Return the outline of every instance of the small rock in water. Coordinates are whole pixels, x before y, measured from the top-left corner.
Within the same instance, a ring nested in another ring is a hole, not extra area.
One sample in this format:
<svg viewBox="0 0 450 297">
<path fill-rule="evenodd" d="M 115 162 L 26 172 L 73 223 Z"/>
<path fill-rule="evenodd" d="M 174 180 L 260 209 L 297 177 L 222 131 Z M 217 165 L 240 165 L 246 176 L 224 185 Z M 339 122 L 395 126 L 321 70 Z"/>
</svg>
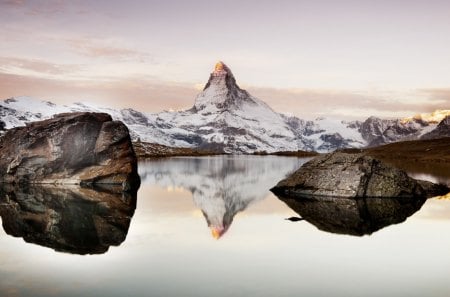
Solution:
<svg viewBox="0 0 450 297">
<path fill-rule="evenodd" d="M 298 217 L 288 217 L 290 218 L 286 218 L 285 220 L 288 220 L 294 222 L 300 221 L 305 219 Z"/>
</svg>

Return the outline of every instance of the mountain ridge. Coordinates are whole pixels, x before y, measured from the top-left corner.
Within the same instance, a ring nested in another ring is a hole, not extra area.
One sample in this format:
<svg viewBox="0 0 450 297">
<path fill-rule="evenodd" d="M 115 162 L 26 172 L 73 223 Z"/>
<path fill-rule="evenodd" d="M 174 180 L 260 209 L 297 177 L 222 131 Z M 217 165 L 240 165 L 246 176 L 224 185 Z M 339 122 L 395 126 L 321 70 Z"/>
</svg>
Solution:
<svg viewBox="0 0 450 297">
<path fill-rule="evenodd" d="M 39 101 L 29 97 L 13 97 L 0 102 L 0 128 L 7 129 L 25 124 L 29 122 L 48 118 L 55 114 L 65 112 L 92 111 L 109 113 L 114 119 L 123 121 L 128 127 L 133 140 L 154 143 L 170 147 L 180 147 L 235 154 L 261 152 L 272 153 L 282 151 L 310 151 L 327 152 L 343 148 L 358 148 L 375 146 L 405 140 L 419 139 L 424 135 L 446 136 L 448 121 L 441 125 L 440 117 L 450 114 L 450 110 L 437 111 L 429 117 L 425 114 L 403 119 L 381 119 L 373 116 L 363 121 L 349 121 L 319 118 L 312 120 L 304 120 L 294 116 L 288 116 L 277 112 L 264 102 L 239 87 L 230 68 L 222 62 L 218 62 L 203 89 L 197 96 L 193 105 L 190 109 L 174 112 L 144 113 L 130 108 L 118 110 L 81 103 L 75 103 L 71 105 L 57 105 L 48 101 Z M 440 126 L 440 132 L 430 133 Z"/>
</svg>

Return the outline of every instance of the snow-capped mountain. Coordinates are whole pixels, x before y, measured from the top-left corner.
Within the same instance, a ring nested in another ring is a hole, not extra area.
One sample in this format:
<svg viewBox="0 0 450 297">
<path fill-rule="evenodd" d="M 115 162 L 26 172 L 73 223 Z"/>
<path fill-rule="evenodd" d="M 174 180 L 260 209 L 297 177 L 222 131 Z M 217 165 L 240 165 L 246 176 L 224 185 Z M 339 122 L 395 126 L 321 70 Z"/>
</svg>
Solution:
<svg viewBox="0 0 450 297">
<path fill-rule="evenodd" d="M 204 149 L 234 153 L 242 153 L 288 151 L 302 150 L 324 152 L 331 151 L 340 148 L 373 146 L 403 140 L 417 139 L 435 129 L 440 121 L 450 114 L 450 110 L 438 111 L 430 115 L 424 114 L 405 119 L 388 120 L 371 117 L 364 121 L 345 121 L 321 118 L 311 121 L 303 120 L 293 116 L 288 116 L 275 112 L 265 103 L 239 87 L 231 70 L 222 62 L 218 62 L 202 92 L 196 98 L 193 107 L 187 110 L 175 112 L 145 113 L 130 109 L 117 110 L 80 103 L 76 103 L 69 106 L 43 101 L 39 101 L 29 97 L 16 97 L 0 102 L 0 134 L 3 126 L 7 129 L 23 125 L 27 122 L 49 118 L 54 114 L 63 112 L 92 111 L 109 113 L 114 119 L 123 121 L 129 128 L 133 139 L 175 147 L 182 147 Z"/>
<path fill-rule="evenodd" d="M 287 123 L 282 115 L 273 111 L 269 106 L 262 101 L 250 95 L 247 91 L 240 89 L 230 69 L 224 63 L 218 62 L 204 89 L 197 97 L 194 105 L 191 109 L 177 113 L 167 112 L 158 114 L 156 123 L 166 123 L 162 129 L 166 134 L 171 135 L 175 133 L 184 134 L 183 140 L 189 145 L 195 144 L 203 148 L 218 149 L 227 152 L 240 152 L 244 153 L 264 150 L 268 151 L 295 150 L 304 145 Z M 189 137 L 189 133 L 196 134 L 198 138 Z"/>
</svg>

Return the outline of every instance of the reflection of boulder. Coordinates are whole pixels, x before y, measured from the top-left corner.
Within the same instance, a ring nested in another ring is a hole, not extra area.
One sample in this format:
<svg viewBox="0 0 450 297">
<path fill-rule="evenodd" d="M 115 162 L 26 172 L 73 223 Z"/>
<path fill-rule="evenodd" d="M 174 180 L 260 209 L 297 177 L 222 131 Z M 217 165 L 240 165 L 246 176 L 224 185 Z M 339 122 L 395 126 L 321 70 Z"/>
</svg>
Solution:
<svg viewBox="0 0 450 297">
<path fill-rule="evenodd" d="M 278 196 L 284 202 L 304 219 L 318 228 L 323 231 L 340 234 L 346 234 L 360 236 L 370 234 L 387 226 L 400 223 L 419 210 L 426 200 L 425 198 L 361 198 L 353 199 L 333 197 L 307 196 L 303 197 L 289 198 Z"/>
<path fill-rule="evenodd" d="M 0 138 L 0 182 L 11 183 L 41 183 L 64 184 L 112 184 L 121 185 L 125 191 L 139 186 L 139 177 L 137 173 L 137 159 L 132 146 L 128 128 L 121 122 L 115 121 L 106 113 L 85 113 L 69 113 L 56 115 L 51 119 L 30 123 L 25 127 L 19 127 L 8 130 L 5 135 Z"/>
<path fill-rule="evenodd" d="M 246 209 L 249 205 L 265 198 L 269 193 L 269 189 L 274 180 L 278 180 L 304 163 L 306 159 L 268 156 L 264 157 L 254 156 L 241 157 L 229 156 L 216 156 L 196 159 L 190 158 L 176 158 L 161 160 L 157 160 L 147 163 L 140 163 L 139 170 L 143 182 L 156 184 L 163 187 L 182 188 L 189 190 L 192 194 L 195 205 L 200 208 L 214 237 L 219 238 L 227 231 L 237 213 Z"/>
<path fill-rule="evenodd" d="M 6 233 L 15 237 L 23 237 L 24 241 L 52 248 L 57 251 L 79 254 L 98 254 L 105 253 L 111 245 L 118 246 L 125 240 L 136 205 L 136 193 L 131 194 L 105 190 L 99 191 L 76 187 L 60 187 L 48 186 L 42 187 L 14 188 L 10 186 L 0 188 L 0 211 L 3 227 Z"/>
<path fill-rule="evenodd" d="M 275 193 L 283 196 L 308 195 L 314 195 L 348 197 L 430 197 L 447 193 L 449 189 L 445 186 L 441 185 L 436 185 L 429 182 L 416 180 L 410 177 L 403 171 L 374 158 L 360 154 L 352 154 L 339 152 L 318 156 L 305 164 L 299 169 L 287 178 L 279 182 L 272 190 Z"/>
</svg>

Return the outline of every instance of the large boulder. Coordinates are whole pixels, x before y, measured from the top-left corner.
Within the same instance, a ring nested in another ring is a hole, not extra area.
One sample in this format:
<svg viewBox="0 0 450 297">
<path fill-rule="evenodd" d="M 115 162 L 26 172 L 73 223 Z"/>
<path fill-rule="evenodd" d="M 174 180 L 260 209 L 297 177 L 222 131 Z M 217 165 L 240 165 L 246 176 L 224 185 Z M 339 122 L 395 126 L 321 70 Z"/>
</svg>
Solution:
<svg viewBox="0 0 450 297">
<path fill-rule="evenodd" d="M 27 242 L 51 248 L 57 251 L 78 254 L 101 254 L 106 252 L 110 246 L 118 246 L 125 240 L 136 205 L 136 192 L 131 193 L 119 191 L 108 187 L 98 191 L 93 189 L 76 186 L 68 186 L 60 187 L 52 185 L 18 185 L 2 184 L 0 188 L 0 214 L 3 228 L 7 234 L 16 237 L 21 237 Z"/>
<path fill-rule="evenodd" d="M 24 183 L 79 184 L 83 185 L 106 184 L 120 185 L 123 190 L 135 190 L 139 185 L 139 176 L 137 172 L 137 159 L 132 146 L 128 128 L 121 122 L 112 120 L 110 115 L 103 113 L 95 113 L 84 112 L 80 113 L 69 113 L 56 115 L 51 119 L 31 123 L 24 127 L 20 127 L 8 130 L 6 134 L 0 138 L 0 183 Z"/>
<path fill-rule="evenodd" d="M 352 154 L 340 152 L 337 152 L 320 156 L 306 163 L 299 169 L 288 177 L 277 184 L 272 190 L 276 194 L 291 196 L 313 195 L 341 197 L 429 197 L 446 194 L 449 190 L 445 185 L 436 185 L 429 182 L 416 180 L 410 177 L 403 171 L 374 158 L 363 154 Z"/>
</svg>

